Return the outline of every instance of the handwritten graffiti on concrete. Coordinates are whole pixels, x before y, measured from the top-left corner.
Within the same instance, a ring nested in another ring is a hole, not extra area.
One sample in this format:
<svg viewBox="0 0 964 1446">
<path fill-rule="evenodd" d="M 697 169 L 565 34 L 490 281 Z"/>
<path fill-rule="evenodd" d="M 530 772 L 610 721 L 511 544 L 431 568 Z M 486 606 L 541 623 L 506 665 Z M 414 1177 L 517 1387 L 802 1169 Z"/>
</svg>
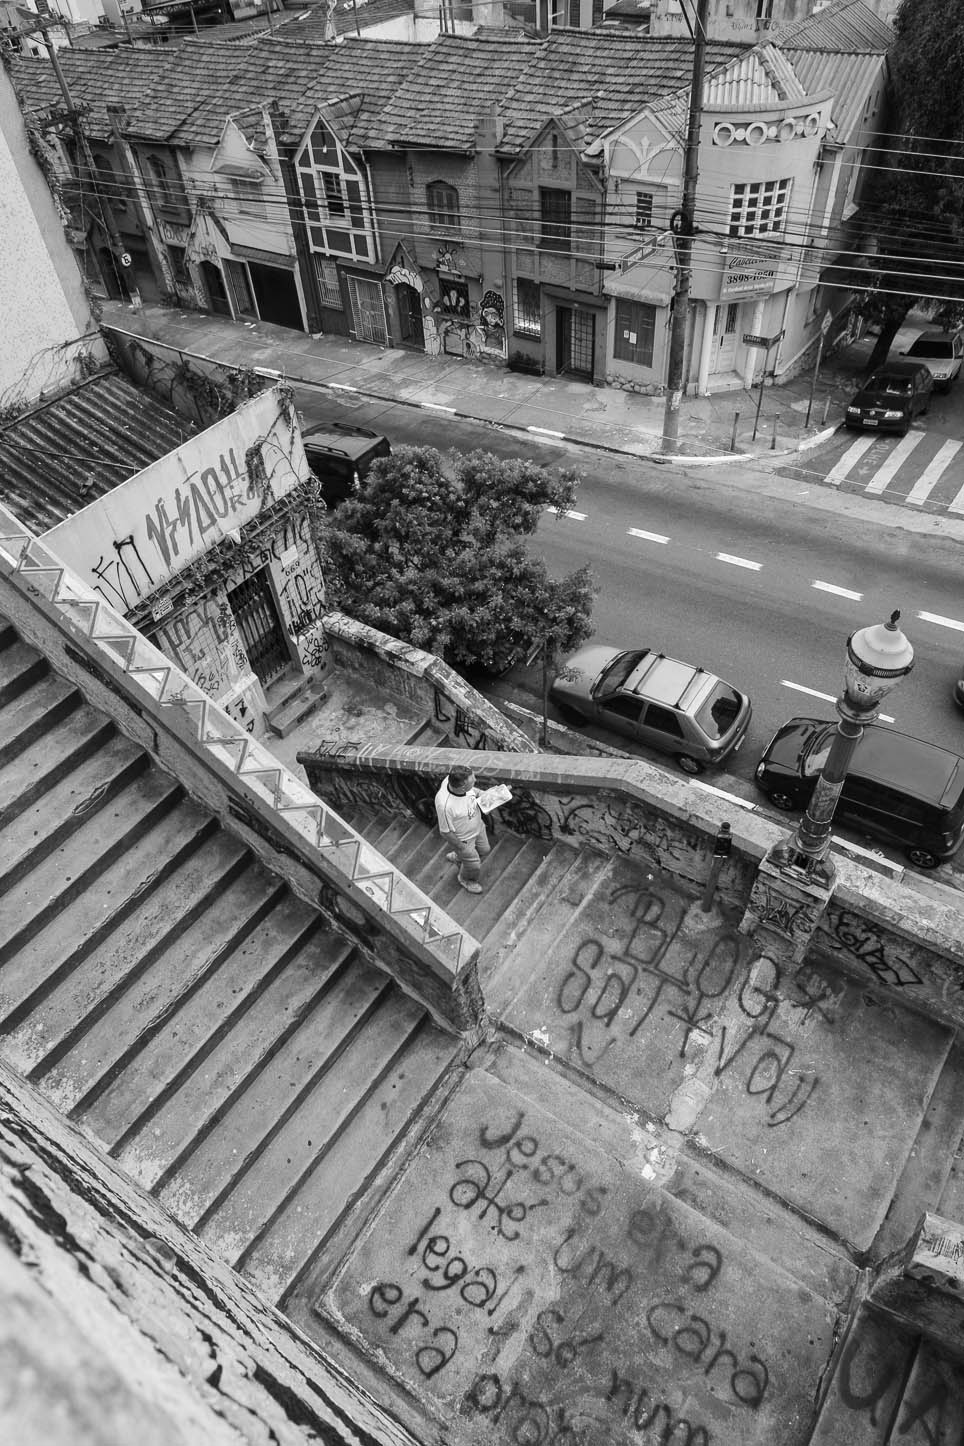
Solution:
<svg viewBox="0 0 964 1446">
<path fill-rule="evenodd" d="M 455 704 L 436 688 L 433 691 L 433 716 L 436 722 L 447 725 L 449 734 L 455 745 L 474 750 L 486 750 L 491 747 L 486 728 L 465 709 L 461 705 Z"/>
<path fill-rule="evenodd" d="M 586 937 L 576 946 L 556 990 L 555 1002 L 560 1015 L 571 1018 L 567 1052 L 572 1062 L 591 1071 L 617 1042 L 632 1042 L 646 1026 L 679 1029 L 678 1057 L 684 1060 L 695 1035 L 701 1053 L 715 1045 L 714 1077 L 740 1070 L 746 1095 L 759 1098 L 767 1108 L 766 1122 L 770 1128 L 787 1123 L 802 1110 L 818 1086 L 817 1076 L 800 1066 L 796 1045 L 776 1030 L 778 1009 L 798 1007 L 785 1001 L 781 969 L 774 960 L 756 955 L 751 942 L 729 925 L 707 930 L 685 942 L 679 937 L 685 913 L 681 900 L 654 887 L 631 886 L 614 889 L 610 903 L 628 911 L 629 929 L 622 941 Z M 731 993 L 736 1001 L 738 1024 L 718 1022 L 716 1007 Z M 817 1001 L 810 997 L 805 1006 L 811 1010 Z"/>
<path fill-rule="evenodd" d="M 834 945 L 854 958 L 868 969 L 880 983 L 891 987 L 912 989 L 923 985 L 922 977 L 897 947 L 886 947 L 881 936 L 866 918 L 850 910 L 839 909 L 831 922 L 831 938 Z"/>
<path fill-rule="evenodd" d="M 161 625 L 155 636 L 156 645 L 183 669 L 189 678 L 213 698 L 217 699 L 242 682 L 252 672 L 237 625 L 224 596 L 203 598 L 196 605 Z"/>
<path fill-rule="evenodd" d="M 700 1394 L 733 1413 L 757 1413 L 770 1392 L 770 1369 L 753 1339 L 743 1339 L 723 1303 L 725 1257 L 721 1244 L 703 1235 L 699 1222 L 664 1197 L 634 1190 L 627 1198 L 603 1157 L 592 1155 L 543 1115 L 514 1098 L 468 1113 L 409 1193 L 409 1205 L 371 1234 L 338 1305 L 405 1377 L 441 1393 L 456 1414 L 486 1432 L 485 1440 L 568 1446 L 608 1446 L 646 1434 L 645 1441 L 711 1446 L 711 1423 L 700 1419 Z M 685 1408 L 660 1374 L 687 1381 Z"/>
</svg>

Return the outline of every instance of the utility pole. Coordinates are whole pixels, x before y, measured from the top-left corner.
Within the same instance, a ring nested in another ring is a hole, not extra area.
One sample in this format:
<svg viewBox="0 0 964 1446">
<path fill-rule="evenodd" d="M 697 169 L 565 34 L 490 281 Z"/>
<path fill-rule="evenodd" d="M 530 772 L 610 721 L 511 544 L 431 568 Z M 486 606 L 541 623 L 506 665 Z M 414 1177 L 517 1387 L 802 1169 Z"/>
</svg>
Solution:
<svg viewBox="0 0 964 1446">
<path fill-rule="evenodd" d="M 676 265 L 667 371 L 667 384 L 661 452 L 666 455 L 674 454 L 678 447 L 680 405 L 683 391 L 685 351 L 692 272 L 692 253 L 694 230 L 694 214 L 698 177 L 698 162 L 705 60 L 706 28 L 709 0 L 697 0 L 694 34 L 694 51 L 688 123 L 684 160 L 682 205 L 671 219 Z"/>
<path fill-rule="evenodd" d="M 64 102 L 62 118 L 68 122 L 76 139 L 78 151 L 77 159 L 78 171 L 82 177 L 86 167 L 91 190 L 96 198 L 101 219 L 110 241 L 115 272 L 120 290 L 130 292 L 130 285 L 122 280 L 117 261 L 125 251 L 112 208 L 105 198 L 100 187 L 90 147 L 82 125 L 81 110 L 75 104 L 49 32 L 51 23 L 45 19 L 40 19 L 29 25 L 21 27 L 14 33 L 15 37 L 40 33 Z M 61 116 L 53 116 L 59 121 Z"/>
</svg>

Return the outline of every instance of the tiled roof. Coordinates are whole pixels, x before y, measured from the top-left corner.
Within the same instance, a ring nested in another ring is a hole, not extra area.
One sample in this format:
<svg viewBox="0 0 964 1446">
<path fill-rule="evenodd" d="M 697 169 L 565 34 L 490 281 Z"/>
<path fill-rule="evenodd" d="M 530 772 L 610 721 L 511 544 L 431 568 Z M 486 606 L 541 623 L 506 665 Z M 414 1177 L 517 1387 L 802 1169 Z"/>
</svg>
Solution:
<svg viewBox="0 0 964 1446">
<path fill-rule="evenodd" d="M 895 41 L 895 33 L 892 27 L 878 17 L 863 0 L 835 0 L 832 4 L 801 22 L 780 27 L 771 32 L 771 42 L 785 48 L 875 54 L 885 53 Z"/>
<path fill-rule="evenodd" d="M 787 49 L 784 53 L 807 90 L 812 94 L 829 91 L 833 94 L 832 118 L 835 126 L 835 139 L 844 142 L 850 140 L 860 126 L 868 97 L 880 78 L 885 62 L 880 53 L 856 54 Z"/>
<path fill-rule="evenodd" d="M 192 424 L 113 371 L 97 375 L 63 395 L 30 411 L 0 431 L 0 499 L 24 523 L 42 534 L 181 444 L 197 431 Z"/>
<path fill-rule="evenodd" d="M 512 32 L 474 37 L 440 36 L 396 91 L 382 121 L 382 140 L 387 144 L 472 149 L 478 116 L 497 106 L 504 127 L 499 149 L 503 154 L 517 154 L 548 120 L 580 106 L 593 106 L 592 131 L 599 134 L 654 99 L 687 83 L 692 72 L 692 44 L 686 40 L 640 37 L 635 33 L 601 30 L 584 31 L 560 29 L 538 42 Z M 740 44 L 711 42 L 707 48 L 707 67 L 709 71 L 746 51 Z"/>
</svg>

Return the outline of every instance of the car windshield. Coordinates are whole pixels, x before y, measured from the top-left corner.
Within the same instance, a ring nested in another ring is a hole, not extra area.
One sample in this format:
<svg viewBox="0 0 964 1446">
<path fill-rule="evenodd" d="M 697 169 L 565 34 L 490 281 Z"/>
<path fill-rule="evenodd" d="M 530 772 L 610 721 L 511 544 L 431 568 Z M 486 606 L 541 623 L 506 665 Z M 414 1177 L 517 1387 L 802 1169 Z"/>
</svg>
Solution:
<svg viewBox="0 0 964 1446">
<path fill-rule="evenodd" d="M 915 357 L 952 358 L 954 354 L 953 344 L 950 340 L 918 338 L 908 350 L 907 355 Z"/>
<path fill-rule="evenodd" d="M 911 391 L 911 378 L 896 376 L 885 373 L 880 373 L 873 376 L 867 386 L 867 391 L 882 393 L 886 395 L 907 396 Z"/>
<path fill-rule="evenodd" d="M 621 688 L 646 654 L 647 649 L 620 653 L 603 671 L 594 692 L 597 698 L 602 698 Z"/>
<path fill-rule="evenodd" d="M 712 739 L 722 738 L 734 724 L 740 712 L 741 698 L 739 694 L 725 683 L 718 682 L 711 693 L 696 712 L 696 721 L 707 736 Z"/>
<path fill-rule="evenodd" d="M 826 763 L 835 731 L 835 725 L 829 723 L 825 728 L 816 731 L 801 759 L 801 770 L 804 777 L 813 777 L 820 773 Z"/>
</svg>

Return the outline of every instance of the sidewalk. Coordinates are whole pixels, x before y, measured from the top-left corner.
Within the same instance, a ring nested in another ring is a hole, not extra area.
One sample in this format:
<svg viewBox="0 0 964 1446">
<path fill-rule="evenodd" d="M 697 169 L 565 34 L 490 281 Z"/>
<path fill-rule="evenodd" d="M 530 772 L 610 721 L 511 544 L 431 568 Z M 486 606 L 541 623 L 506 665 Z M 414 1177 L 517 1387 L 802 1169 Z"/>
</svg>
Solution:
<svg viewBox="0 0 964 1446">
<path fill-rule="evenodd" d="M 149 305 L 134 313 L 126 303 L 103 303 L 103 323 L 219 362 L 280 373 L 289 380 L 360 392 L 368 396 L 576 442 L 608 451 L 646 457 L 659 453 L 666 401 L 565 378 L 538 378 L 471 361 L 392 348 L 386 349 L 330 335 L 316 337 L 263 322 L 239 324 L 221 317 Z M 823 366 L 815 388 L 809 426 L 805 425 L 810 397 L 812 371 L 779 386 L 765 386 L 757 435 L 752 439 L 760 389 L 724 391 L 709 397 L 685 396 L 681 404 L 679 456 L 688 463 L 784 454 L 809 446 L 839 424 L 874 341 L 871 337 L 842 351 Z"/>
</svg>

